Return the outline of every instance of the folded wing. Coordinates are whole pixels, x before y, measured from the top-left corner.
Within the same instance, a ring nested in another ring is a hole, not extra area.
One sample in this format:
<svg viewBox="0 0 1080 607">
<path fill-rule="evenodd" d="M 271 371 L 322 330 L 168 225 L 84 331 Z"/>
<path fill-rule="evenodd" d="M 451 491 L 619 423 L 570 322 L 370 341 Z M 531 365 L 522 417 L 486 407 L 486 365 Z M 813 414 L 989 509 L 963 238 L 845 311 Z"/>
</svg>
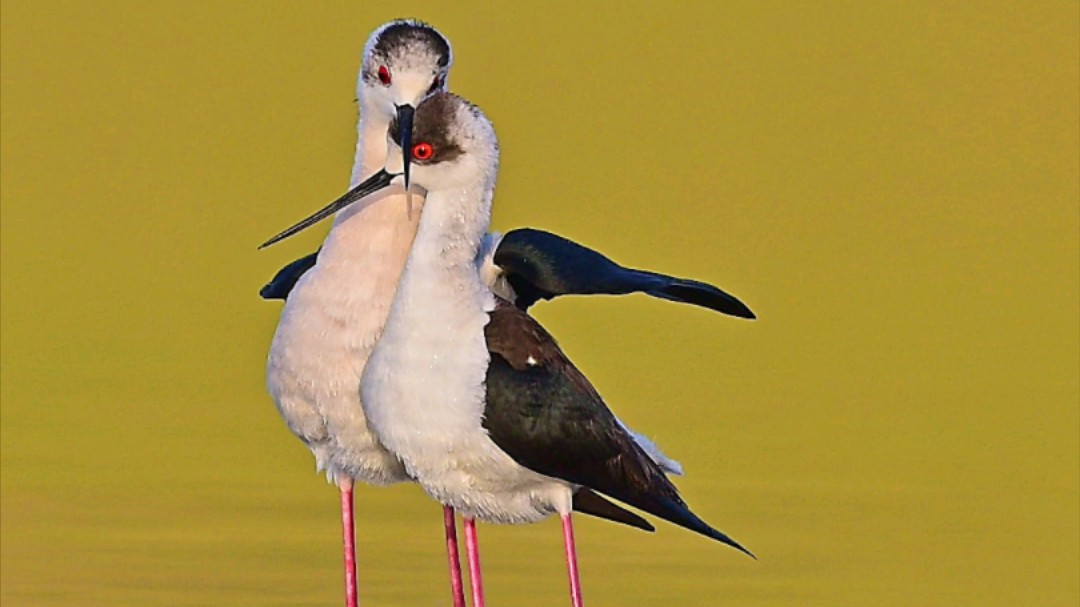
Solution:
<svg viewBox="0 0 1080 607">
<path fill-rule="evenodd" d="M 494 442 L 519 464 L 538 473 L 586 487 L 750 554 L 746 549 L 693 514 L 658 464 L 649 457 L 615 418 L 586 378 L 573 366 L 550 335 L 524 312 L 507 303 L 501 303 L 491 314 L 485 333 L 491 360 L 486 380 L 487 400 L 483 424 Z"/>
</svg>

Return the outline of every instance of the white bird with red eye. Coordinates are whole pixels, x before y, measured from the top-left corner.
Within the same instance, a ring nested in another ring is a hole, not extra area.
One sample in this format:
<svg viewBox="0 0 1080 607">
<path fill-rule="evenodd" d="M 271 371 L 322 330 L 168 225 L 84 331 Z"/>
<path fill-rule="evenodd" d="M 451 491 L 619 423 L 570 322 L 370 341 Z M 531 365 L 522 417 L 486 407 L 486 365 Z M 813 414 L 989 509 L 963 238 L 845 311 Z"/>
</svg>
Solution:
<svg viewBox="0 0 1080 607">
<path fill-rule="evenodd" d="M 368 429 L 358 395 L 359 377 L 385 323 L 391 299 L 416 231 L 418 214 L 407 210 L 405 190 L 398 185 L 337 214 L 314 267 L 298 281 L 284 307 L 270 349 L 267 364 L 267 387 L 288 427 L 313 451 L 317 466 L 341 491 L 347 606 L 357 605 L 352 491 L 354 480 L 379 485 L 410 480 L 399 460 L 383 448 Z M 385 24 L 373 32 L 364 49 L 357 88 L 360 115 L 357 146 L 351 180 L 353 186 L 386 163 L 387 153 L 386 131 L 392 118 L 410 121 L 413 109 L 427 96 L 444 88 L 453 55 L 448 41 L 435 29 L 416 21 L 400 20 Z M 464 605 L 463 594 L 455 599 L 456 605 Z M 455 592 L 460 595 L 460 577 L 458 573 Z"/>
</svg>

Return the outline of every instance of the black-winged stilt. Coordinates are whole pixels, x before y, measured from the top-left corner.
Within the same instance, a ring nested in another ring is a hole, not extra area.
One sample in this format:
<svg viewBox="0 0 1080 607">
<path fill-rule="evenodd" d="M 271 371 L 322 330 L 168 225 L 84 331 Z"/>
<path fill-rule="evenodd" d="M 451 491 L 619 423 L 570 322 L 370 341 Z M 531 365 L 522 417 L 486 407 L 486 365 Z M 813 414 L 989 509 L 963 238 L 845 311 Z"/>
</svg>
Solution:
<svg viewBox="0 0 1080 607">
<path fill-rule="evenodd" d="M 612 414 L 583 375 L 569 361 L 551 337 L 522 310 L 496 297 L 483 279 L 481 251 L 489 218 L 499 151 L 492 126 L 479 110 L 453 95 L 438 92 L 418 106 L 410 156 L 416 163 L 413 179 L 427 191 L 418 232 L 396 292 L 383 333 L 366 366 L 360 384 L 365 416 L 381 443 L 403 461 L 408 471 L 436 499 L 461 511 L 466 518 L 467 547 L 474 586 L 474 603 L 483 604 L 474 519 L 510 524 L 532 522 L 557 512 L 562 520 L 573 602 L 582 604 L 571 520 L 574 494 L 588 487 L 750 554 L 732 539 L 708 525 L 690 511 L 658 463 Z M 396 163 L 393 151 L 385 169 L 314 215 L 268 241 L 273 243 L 397 181 L 408 161 Z"/>
</svg>

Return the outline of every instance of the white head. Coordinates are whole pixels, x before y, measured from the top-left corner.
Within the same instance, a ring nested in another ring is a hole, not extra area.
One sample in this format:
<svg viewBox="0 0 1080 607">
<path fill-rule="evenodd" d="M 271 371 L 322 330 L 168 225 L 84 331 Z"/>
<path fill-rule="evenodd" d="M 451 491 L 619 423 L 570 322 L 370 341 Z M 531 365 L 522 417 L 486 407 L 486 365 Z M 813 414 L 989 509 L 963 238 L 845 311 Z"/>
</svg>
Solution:
<svg viewBox="0 0 1080 607">
<path fill-rule="evenodd" d="M 419 21 L 402 19 L 384 24 L 374 31 L 365 45 L 357 87 L 357 97 L 363 107 L 366 120 L 373 112 L 383 121 L 387 122 L 397 114 L 399 107 L 408 105 L 415 109 L 427 96 L 445 89 L 449 70 L 453 62 L 452 49 L 447 39 L 435 28 Z"/>
<path fill-rule="evenodd" d="M 440 190 L 477 189 L 484 191 L 493 190 L 499 159 L 499 148 L 493 125 L 479 109 L 461 97 L 447 92 L 440 92 L 428 98 L 417 108 L 412 128 L 410 148 L 404 154 L 398 142 L 402 140 L 400 130 L 403 125 L 395 118 L 391 123 L 387 135 L 389 153 L 385 170 L 392 174 L 402 173 L 405 157 L 412 164 L 413 182 L 429 192 Z"/>
<path fill-rule="evenodd" d="M 499 149 L 493 126 L 480 110 L 462 98 L 447 92 L 440 92 L 426 98 L 416 109 L 414 122 L 410 114 L 411 138 L 408 159 L 397 142 L 407 137 L 400 132 L 405 124 L 394 117 L 387 133 L 389 154 L 384 168 L 353 188 L 343 196 L 312 215 L 268 240 L 262 247 L 275 243 L 308 227 L 365 197 L 404 179 L 404 166 L 407 160 L 413 165 L 413 182 L 427 191 L 429 195 L 434 192 L 461 192 L 469 195 L 455 197 L 464 207 L 452 210 L 464 216 L 488 214 L 498 169 Z"/>
<path fill-rule="evenodd" d="M 362 121 L 370 127 L 381 129 L 394 118 L 406 125 L 410 125 L 416 107 L 427 97 L 446 88 L 448 73 L 453 61 L 451 46 L 444 36 L 433 27 L 415 20 L 395 20 L 377 28 L 366 43 L 358 82 L 357 98 L 361 105 Z M 411 129 L 407 128 L 402 131 L 401 147 L 408 149 L 411 145 L 408 139 Z M 404 171 L 404 184 L 407 188 L 410 180 L 410 168 L 407 162 Z"/>
</svg>

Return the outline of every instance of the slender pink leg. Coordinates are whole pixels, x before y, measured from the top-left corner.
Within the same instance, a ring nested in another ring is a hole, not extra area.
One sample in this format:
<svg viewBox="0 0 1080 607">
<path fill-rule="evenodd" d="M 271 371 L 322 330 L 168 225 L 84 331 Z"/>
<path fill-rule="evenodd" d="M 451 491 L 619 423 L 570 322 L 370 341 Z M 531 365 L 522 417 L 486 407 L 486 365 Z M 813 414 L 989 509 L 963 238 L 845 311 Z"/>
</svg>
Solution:
<svg viewBox="0 0 1080 607">
<path fill-rule="evenodd" d="M 355 556 L 355 550 L 353 498 L 353 484 L 351 479 L 337 481 L 339 483 L 343 531 L 346 601 L 346 607 L 358 607 L 357 578 Z"/>
<path fill-rule="evenodd" d="M 468 564 L 473 597 L 473 607 L 485 607 L 481 574 L 477 535 L 474 518 L 464 517 L 463 521 L 466 537 L 466 543 Z"/>
<path fill-rule="evenodd" d="M 580 583 L 573 529 L 570 513 L 561 515 L 565 553 L 567 562 L 570 581 L 572 603 L 574 607 L 582 607 L 583 604 Z"/>
<path fill-rule="evenodd" d="M 444 505 L 443 510 L 448 562 L 450 571 L 454 607 L 466 607 L 463 585 L 463 580 L 461 571 L 454 508 Z"/>
</svg>

